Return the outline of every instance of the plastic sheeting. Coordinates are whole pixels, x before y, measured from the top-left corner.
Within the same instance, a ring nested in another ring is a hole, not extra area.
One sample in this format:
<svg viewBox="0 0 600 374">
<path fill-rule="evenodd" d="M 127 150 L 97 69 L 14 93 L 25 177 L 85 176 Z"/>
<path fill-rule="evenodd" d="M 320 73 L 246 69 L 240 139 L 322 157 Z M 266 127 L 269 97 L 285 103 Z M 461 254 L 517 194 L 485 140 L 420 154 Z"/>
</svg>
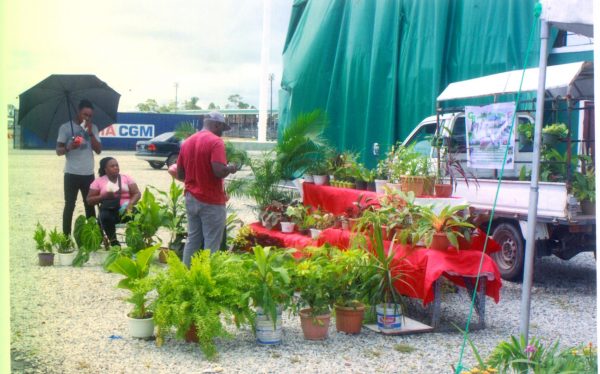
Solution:
<svg viewBox="0 0 600 374">
<path fill-rule="evenodd" d="M 284 68 L 280 93 L 280 126 L 284 126 L 300 113 L 320 108 L 327 113 L 330 124 L 326 131 L 326 137 L 340 150 L 360 151 L 365 162 L 372 166 L 376 160 L 371 151 L 373 143 L 379 143 L 382 152 L 395 141 L 404 139 L 420 120 L 435 112 L 436 97 L 449 83 L 523 67 L 529 34 L 534 18 L 534 1 L 511 0 L 501 1 L 466 0 L 295 0 L 283 54 Z M 536 44 L 528 66 L 534 66 L 538 59 Z"/>
</svg>

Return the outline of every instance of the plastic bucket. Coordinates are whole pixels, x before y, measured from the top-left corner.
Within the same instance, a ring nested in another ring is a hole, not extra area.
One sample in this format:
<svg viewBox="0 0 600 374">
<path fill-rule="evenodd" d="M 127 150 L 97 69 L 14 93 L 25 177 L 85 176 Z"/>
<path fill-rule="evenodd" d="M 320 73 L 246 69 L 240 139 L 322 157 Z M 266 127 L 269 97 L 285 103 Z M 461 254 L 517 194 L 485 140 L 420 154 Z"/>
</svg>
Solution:
<svg viewBox="0 0 600 374">
<path fill-rule="evenodd" d="M 376 307 L 377 321 L 377 325 L 381 332 L 386 333 L 392 333 L 400 331 L 402 327 L 403 318 L 401 306 L 397 304 L 378 304 Z"/>
<path fill-rule="evenodd" d="M 281 319 L 282 312 L 281 308 L 278 308 L 277 313 L 277 319 L 274 327 L 273 322 L 270 317 L 263 312 L 262 308 L 257 308 L 257 313 L 255 321 L 256 340 L 258 344 L 265 345 L 273 345 L 280 344 L 282 339 L 282 317 Z"/>
</svg>

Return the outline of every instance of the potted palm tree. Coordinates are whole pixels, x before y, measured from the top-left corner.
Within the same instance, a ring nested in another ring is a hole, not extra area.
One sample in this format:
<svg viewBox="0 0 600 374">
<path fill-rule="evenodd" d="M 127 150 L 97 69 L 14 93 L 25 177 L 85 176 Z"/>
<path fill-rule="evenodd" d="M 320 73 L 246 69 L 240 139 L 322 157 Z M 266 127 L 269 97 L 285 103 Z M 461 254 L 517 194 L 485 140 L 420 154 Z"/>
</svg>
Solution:
<svg viewBox="0 0 600 374">
<path fill-rule="evenodd" d="M 127 314 L 130 335 L 135 338 L 149 338 L 153 336 L 154 332 L 154 325 L 153 314 L 151 310 L 148 306 L 147 294 L 154 289 L 154 284 L 152 279 L 148 277 L 151 259 L 160 245 L 157 245 L 138 251 L 134 260 L 126 256 L 120 256 L 113 261 L 108 267 L 109 271 L 126 276 L 118 282 L 118 287 L 130 291 L 131 296 L 126 300 L 134 305 L 131 312 Z"/>
<path fill-rule="evenodd" d="M 266 345 L 280 344 L 282 335 L 282 311 L 289 305 L 293 292 L 291 285 L 288 269 L 293 259 L 289 251 L 278 251 L 273 248 L 256 246 L 252 249 L 252 254 L 246 255 L 244 259 L 247 275 L 247 280 L 246 284 L 251 302 L 257 312 L 254 326 L 257 342 Z"/>
<path fill-rule="evenodd" d="M 406 280 L 406 274 L 402 272 L 401 265 L 405 258 L 397 258 L 393 241 L 388 247 L 387 252 L 384 244 L 381 227 L 375 221 L 372 235 L 370 236 L 371 248 L 370 250 L 365 249 L 369 255 L 367 264 L 365 268 L 365 275 L 362 290 L 364 296 L 371 306 L 375 306 L 377 318 L 377 325 L 382 333 L 395 333 L 401 330 L 404 324 L 403 309 L 403 298 L 397 288 L 397 283 L 409 285 Z"/>
<path fill-rule="evenodd" d="M 46 229 L 38 222 L 36 225 L 36 229 L 34 232 L 33 238 L 36 243 L 36 249 L 39 251 L 38 256 L 39 266 L 52 266 L 54 262 L 54 257 L 53 248 L 51 242 L 46 239 L 47 235 Z"/>
<path fill-rule="evenodd" d="M 431 206 L 422 207 L 418 230 L 428 248 L 440 250 L 446 250 L 450 244 L 459 250 L 459 245 L 458 238 L 462 237 L 469 240 L 471 230 L 476 227 L 468 221 L 468 215 L 462 213 L 468 208 L 468 205 L 458 205 L 453 207 L 449 205 L 443 207 L 437 214 Z"/>
<path fill-rule="evenodd" d="M 300 295 L 294 307 L 300 316 L 304 338 L 308 340 L 323 340 L 327 338 L 331 315 L 330 308 L 334 300 L 334 294 L 333 287 L 335 274 L 329 265 L 328 246 L 319 248 L 315 247 L 310 247 L 305 249 L 309 256 L 305 258 L 294 267 L 292 276 L 294 289 L 300 290 Z"/>
</svg>

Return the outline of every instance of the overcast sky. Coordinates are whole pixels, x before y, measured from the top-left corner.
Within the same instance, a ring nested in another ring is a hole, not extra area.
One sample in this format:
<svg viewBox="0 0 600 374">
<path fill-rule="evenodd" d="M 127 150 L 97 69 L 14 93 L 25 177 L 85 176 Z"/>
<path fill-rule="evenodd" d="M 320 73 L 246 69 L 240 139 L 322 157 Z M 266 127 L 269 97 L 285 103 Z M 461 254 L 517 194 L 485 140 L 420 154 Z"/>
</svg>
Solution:
<svg viewBox="0 0 600 374">
<path fill-rule="evenodd" d="M 137 103 L 153 98 L 161 104 L 175 100 L 175 81 L 179 84 L 178 99 L 180 103 L 193 96 L 199 97 L 199 103 L 204 109 L 210 101 L 224 105 L 229 94 L 238 93 L 249 103 L 258 107 L 263 5 L 262 0 L 235 0 L 155 1 L 121 0 L 84 1 L 78 0 L 41 1 L 31 0 L 9 0 L 5 5 L 4 20 L 10 20 L 10 26 L 5 23 L 4 39 L 8 40 L 5 70 L 9 78 L 4 84 L 11 104 L 18 104 L 18 95 L 51 74 L 95 74 L 121 94 L 120 111 L 134 110 Z M 274 89 L 274 107 L 277 103 L 277 88 L 282 75 L 281 54 L 291 12 L 292 0 L 272 0 L 270 71 L 275 74 Z"/>
</svg>

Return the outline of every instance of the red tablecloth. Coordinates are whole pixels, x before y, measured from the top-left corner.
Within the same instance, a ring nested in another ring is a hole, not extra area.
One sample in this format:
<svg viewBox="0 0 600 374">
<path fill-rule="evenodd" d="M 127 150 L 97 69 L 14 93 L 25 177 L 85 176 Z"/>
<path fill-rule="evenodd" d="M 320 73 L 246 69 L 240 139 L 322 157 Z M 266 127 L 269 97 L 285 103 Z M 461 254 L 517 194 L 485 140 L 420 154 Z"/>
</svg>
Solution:
<svg viewBox="0 0 600 374">
<path fill-rule="evenodd" d="M 303 204 L 318 208 L 337 215 L 345 213 L 347 208 L 352 206 L 360 197 L 363 204 L 379 204 L 377 197 L 377 193 L 370 191 L 365 191 L 353 189 L 332 187 L 328 186 L 321 186 L 310 183 L 303 183 Z"/>
<path fill-rule="evenodd" d="M 282 233 L 281 231 L 269 230 L 264 227 L 259 223 L 251 223 L 250 228 L 257 234 L 262 235 L 266 235 L 272 238 L 274 238 L 281 243 L 280 246 L 286 248 L 293 248 L 298 249 L 298 252 L 294 253 L 294 257 L 300 258 L 304 255 L 301 250 L 308 246 L 316 245 L 317 242 L 310 237 L 296 232 L 292 233 Z"/>
<path fill-rule="evenodd" d="M 500 274 L 496 264 L 490 256 L 481 253 L 485 237 L 484 232 L 478 231 L 474 236 L 470 248 L 458 250 L 451 248 L 445 251 L 432 250 L 420 247 L 413 249 L 403 245 L 395 245 L 397 264 L 399 270 L 405 273 L 404 281 L 398 281 L 395 286 L 402 294 L 422 299 L 425 305 L 434 300 L 434 282 L 443 275 L 458 286 L 465 287 L 464 277 L 476 277 L 482 255 L 484 255 L 481 275 L 487 278 L 486 294 L 494 299 L 496 303 L 499 302 L 501 283 Z M 335 229 L 327 229 L 322 232 L 318 240 L 317 245 L 328 243 L 343 249 L 349 248 L 352 236 L 357 234 L 345 230 Z M 490 239 L 487 251 L 496 251 L 500 249 L 498 244 Z M 389 248 L 390 243 L 386 241 L 385 246 Z"/>
</svg>

